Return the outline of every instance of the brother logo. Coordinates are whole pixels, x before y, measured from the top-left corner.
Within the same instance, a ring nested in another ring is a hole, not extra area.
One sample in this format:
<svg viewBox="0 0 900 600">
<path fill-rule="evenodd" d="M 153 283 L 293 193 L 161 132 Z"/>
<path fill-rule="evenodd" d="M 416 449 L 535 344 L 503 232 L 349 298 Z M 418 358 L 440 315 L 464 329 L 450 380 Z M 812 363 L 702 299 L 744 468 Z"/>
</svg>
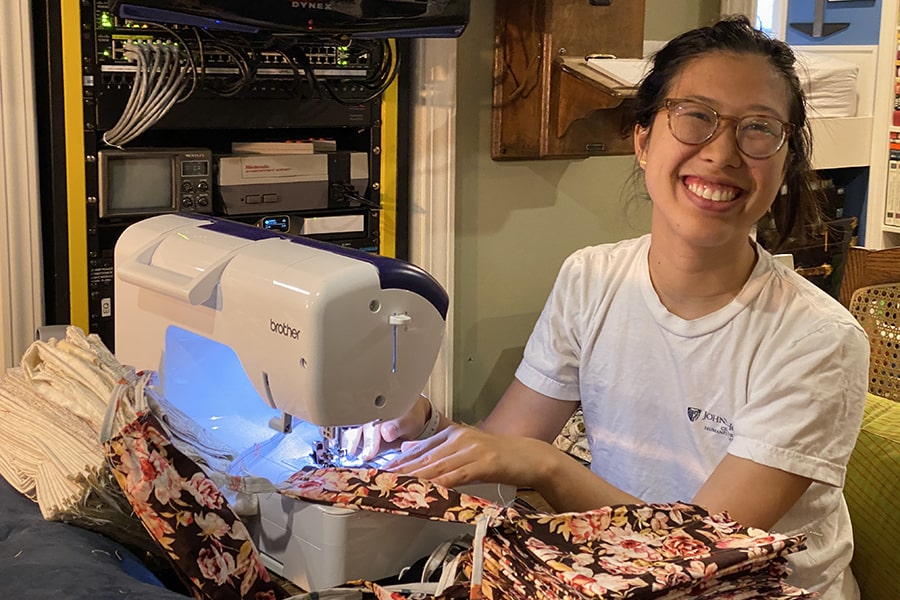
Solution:
<svg viewBox="0 0 900 600">
<path fill-rule="evenodd" d="M 299 339 L 300 330 L 293 328 L 287 323 L 277 323 L 272 319 L 270 317 L 270 330 L 278 334 L 294 339 Z"/>
</svg>

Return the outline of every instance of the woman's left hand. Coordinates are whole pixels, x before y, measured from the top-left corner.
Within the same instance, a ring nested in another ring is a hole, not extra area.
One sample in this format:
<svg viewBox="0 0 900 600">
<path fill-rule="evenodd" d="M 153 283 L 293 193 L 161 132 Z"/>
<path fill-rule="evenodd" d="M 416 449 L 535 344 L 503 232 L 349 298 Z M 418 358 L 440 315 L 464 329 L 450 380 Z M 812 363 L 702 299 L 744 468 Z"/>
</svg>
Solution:
<svg viewBox="0 0 900 600">
<path fill-rule="evenodd" d="M 520 487 L 537 487 L 542 471 L 542 465 L 548 464 L 559 453 L 546 442 L 526 437 L 491 434 L 476 428 L 454 424 L 431 437 L 421 441 L 402 443 L 402 454 L 384 465 L 384 469 L 429 480 L 446 487 L 452 487 L 479 482 L 503 483 Z"/>
</svg>

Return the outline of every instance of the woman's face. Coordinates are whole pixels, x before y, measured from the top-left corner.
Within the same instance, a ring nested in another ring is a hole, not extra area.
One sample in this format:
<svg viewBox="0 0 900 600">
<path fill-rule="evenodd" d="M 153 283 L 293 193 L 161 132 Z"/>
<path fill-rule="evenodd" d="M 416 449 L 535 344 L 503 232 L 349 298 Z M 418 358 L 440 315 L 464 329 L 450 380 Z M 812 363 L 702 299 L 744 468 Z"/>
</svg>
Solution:
<svg viewBox="0 0 900 600">
<path fill-rule="evenodd" d="M 656 242 L 663 236 L 673 236 L 695 248 L 715 248 L 737 243 L 744 244 L 751 228 L 770 208 L 783 181 L 788 150 L 787 141 L 772 157 L 757 159 L 746 156 L 736 147 L 735 120 L 723 119 L 713 137 L 706 143 L 695 145 L 686 144 L 675 139 L 669 128 L 667 110 L 657 112 L 650 129 L 636 128 L 634 137 L 636 154 L 644 171 L 647 188 L 653 203 L 652 233 Z M 751 54 L 714 53 L 691 61 L 673 81 L 667 97 L 694 100 L 710 106 L 722 116 L 741 118 L 748 115 L 767 115 L 788 122 L 789 100 L 787 84 L 763 56 Z"/>
</svg>

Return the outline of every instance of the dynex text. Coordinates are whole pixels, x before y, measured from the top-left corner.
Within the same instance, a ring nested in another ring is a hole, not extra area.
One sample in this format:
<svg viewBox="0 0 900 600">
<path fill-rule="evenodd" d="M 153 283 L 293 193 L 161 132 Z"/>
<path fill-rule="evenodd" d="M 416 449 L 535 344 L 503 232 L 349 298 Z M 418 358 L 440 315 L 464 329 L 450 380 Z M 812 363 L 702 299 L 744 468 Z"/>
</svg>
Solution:
<svg viewBox="0 0 900 600">
<path fill-rule="evenodd" d="M 320 10 L 332 10 L 332 2 L 310 2 L 292 1 L 291 4 L 292 8 L 298 8 Z"/>
</svg>

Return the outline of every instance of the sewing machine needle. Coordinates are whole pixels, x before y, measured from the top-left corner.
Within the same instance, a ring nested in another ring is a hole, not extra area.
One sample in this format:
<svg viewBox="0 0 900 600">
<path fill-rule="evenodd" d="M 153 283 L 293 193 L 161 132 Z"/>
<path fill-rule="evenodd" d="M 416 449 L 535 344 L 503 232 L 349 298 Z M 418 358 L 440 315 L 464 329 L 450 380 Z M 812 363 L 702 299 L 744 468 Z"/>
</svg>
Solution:
<svg viewBox="0 0 900 600">
<path fill-rule="evenodd" d="M 389 322 L 393 327 L 393 345 L 392 368 L 392 373 L 396 373 L 397 367 L 397 337 L 398 327 L 401 325 L 406 326 L 411 321 L 411 317 L 407 314 L 395 314 L 390 316 Z"/>
</svg>

